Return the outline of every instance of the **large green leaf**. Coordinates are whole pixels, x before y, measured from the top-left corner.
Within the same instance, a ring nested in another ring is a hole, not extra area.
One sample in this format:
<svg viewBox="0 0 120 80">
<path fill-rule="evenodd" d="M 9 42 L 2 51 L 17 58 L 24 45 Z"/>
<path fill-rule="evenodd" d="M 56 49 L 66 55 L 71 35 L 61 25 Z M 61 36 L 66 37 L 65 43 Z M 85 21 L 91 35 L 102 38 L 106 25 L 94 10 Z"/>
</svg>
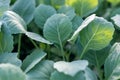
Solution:
<svg viewBox="0 0 120 80">
<path fill-rule="evenodd" d="M 35 33 L 31 32 L 26 32 L 25 35 L 30 38 L 36 41 L 48 44 L 52 44 L 52 43 L 45 39 L 41 36 Z"/>
<path fill-rule="evenodd" d="M 54 43 L 60 44 L 61 43 L 67 39 L 70 35 L 72 31 L 72 24 L 69 19 L 68 17 L 63 14 L 56 14 L 52 16 L 46 21 L 46 22 L 44 26 L 44 30 L 43 31 L 45 38 Z"/>
<path fill-rule="evenodd" d="M 27 24 L 29 24 L 33 18 L 33 14 L 35 9 L 35 0 L 17 0 L 12 7 L 12 10 L 18 14 L 24 19 Z"/>
<path fill-rule="evenodd" d="M 10 64 L 0 64 L 0 80 L 26 80 L 26 76 L 22 71 L 20 68 Z"/>
<path fill-rule="evenodd" d="M 114 29 L 114 25 L 113 27 L 112 23 L 109 22 L 103 18 L 99 17 L 96 17 L 91 23 L 80 32 L 80 41 L 84 49 L 83 50 L 81 54 L 81 59 L 85 52 L 86 52 L 90 49 L 95 50 L 99 50 L 106 47 L 107 45 L 108 47 L 108 45 L 112 39 L 113 37 Z"/>
<path fill-rule="evenodd" d="M 117 26 L 116 28 L 119 30 L 120 30 L 120 15 L 116 14 L 118 15 L 115 15 L 115 16 L 111 18 Z"/>
<path fill-rule="evenodd" d="M 95 50 L 99 50 L 103 48 L 108 45 L 111 40 L 113 36 L 114 31 L 114 27 L 111 22 L 109 22 L 103 18 L 101 17 L 96 17 L 89 25 L 80 32 L 81 42 L 83 46 L 87 46 L 84 44 L 89 43 L 88 46 L 88 48 Z M 84 34 L 85 31 L 88 31 L 88 33 Z M 84 40 L 85 39 L 89 41 L 87 42 L 82 40 Z M 84 35 L 87 37 L 83 37 L 83 33 Z M 92 43 L 93 41 L 93 45 Z"/>
<path fill-rule="evenodd" d="M 53 71 L 54 71 L 53 67 L 53 63 L 55 62 L 46 60 L 44 61 L 39 62 L 34 68 L 32 68 L 27 74 L 27 80 L 50 80 L 50 77 Z"/>
<path fill-rule="evenodd" d="M 62 13 L 69 17 L 70 20 L 72 20 L 75 16 L 76 15 L 75 12 L 74 8 L 73 8 L 69 6 L 62 6 L 59 10 L 58 8 L 58 13 Z"/>
<path fill-rule="evenodd" d="M 104 67 L 105 72 L 105 76 L 106 80 L 119 80 L 120 78 L 120 43 L 115 43 L 111 49 L 110 52 L 110 54 L 106 60 L 104 65 L 105 69 Z"/>
<path fill-rule="evenodd" d="M 28 57 L 27 55 L 27 57 L 23 62 L 22 67 L 21 67 L 26 73 L 32 69 L 33 67 L 34 69 L 34 65 L 35 67 L 37 63 L 38 64 L 46 55 L 46 53 L 39 49 L 34 50 Z"/>
<path fill-rule="evenodd" d="M 47 19 L 51 16 L 56 13 L 56 10 L 51 6 L 42 4 L 40 5 L 36 8 L 34 17 L 35 19 L 35 23 L 36 23 L 38 27 L 43 29 L 45 23 Z"/>
<path fill-rule="evenodd" d="M 3 14 L 3 13 L 9 9 L 10 1 L 11 0 L 0 0 L 0 18 Z"/>
<path fill-rule="evenodd" d="M 91 0 L 66 0 L 66 4 L 70 5 L 70 6 L 74 7 L 77 14 L 82 17 L 85 17 L 94 12 L 97 8 L 98 4 L 98 0 L 93 0 L 95 1 Z"/>
<path fill-rule="evenodd" d="M 9 63 L 20 67 L 22 64 L 21 60 L 17 58 L 17 53 L 3 53 L 5 54 L 1 54 L 0 57 L 0 64 L 3 63 Z"/>
<path fill-rule="evenodd" d="M 54 67 L 56 70 L 65 74 L 73 77 L 74 76 L 80 71 L 84 71 L 88 65 L 88 62 L 85 60 L 77 60 L 79 61 L 75 61 L 68 63 L 70 62 L 61 61 L 54 63 Z M 79 67 L 78 68 L 78 66 L 79 66 Z"/>
<path fill-rule="evenodd" d="M 0 36 L 0 54 L 3 53 L 7 52 L 11 52 L 13 49 L 13 37 L 9 31 L 9 29 L 5 26 L 7 25 L 3 24 L 1 29 Z"/>
<path fill-rule="evenodd" d="M 91 15 L 84 20 L 80 26 L 79 24 L 79 26 L 72 36 L 68 41 L 71 43 L 74 43 L 78 37 L 80 32 L 81 32 L 82 28 L 83 29 L 90 23 L 95 19 L 95 14 Z"/>
<path fill-rule="evenodd" d="M 22 18 L 17 14 L 11 11 L 6 11 L 3 16 L 2 19 L 4 22 L 4 24 L 5 22 L 7 26 L 12 34 L 25 33 L 26 31 L 26 27 L 27 29 L 26 24 Z"/>
</svg>

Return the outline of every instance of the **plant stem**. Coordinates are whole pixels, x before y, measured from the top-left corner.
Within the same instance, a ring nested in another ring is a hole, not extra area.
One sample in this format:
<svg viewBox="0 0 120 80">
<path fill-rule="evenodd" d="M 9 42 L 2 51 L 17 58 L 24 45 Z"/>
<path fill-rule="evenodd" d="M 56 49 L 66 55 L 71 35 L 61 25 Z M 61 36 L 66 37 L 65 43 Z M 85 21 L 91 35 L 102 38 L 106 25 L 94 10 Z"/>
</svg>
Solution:
<svg viewBox="0 0 120 80">
<path fill-rule="evenodd" d="M 20 55 L 21 43 L 22 34 L 19 34 L 18 45 L 18 58 L 20 58 Z"/>
<path fill-rule="evenodd" d="M 69 53 L 65 56 L 66 60 L 67 61 L 69 62 L 70 60 L 70 54 Z"/>
<path fill-rule="evenodd" d="M 48 56 L 48 60 L 50 57 L 50 45 L 47 45 L 47 49 L 48 53 L 47 51 Z"/>
<path fill-rule="evenodd" d="M 101 72 L 99 63 L 97 57 L 96 52 L 95 54 L 95 58 L 97 65 L 96 63 L 97 67 L 98 75 L 100 80 L 103 80 L 103 76 Z"/>
<path fill-rule="evenodd" d="M 69 62 L 70 60 L 70 56 L 72 52 L 72 50 L 74 46 L 75 45 L 71 45 L 70 48 L 70 49 L 67 55 L 66 56 L 67 61 Z"/>
<path fill-rule="evenodd" d="M 29 38 L 33 45 L 38 49 L 39 49 L 39 48 L 35 42 L 33 40 Z"/>
<path fill-rule="evenodd" d="M 59 28 L 57 28 L 58 36 L 59 43 L 62 56 L 64 61 L 65 61 L 64 50 L 63 49 L 63 45 L 61 39 L 60 33 L 59 32 Z"/>
<path fill-rule="evenodd" d="M 63 59 L 65 62 L 65 59 L 63 47 L 61 40 L 60 43 L 60 47 Z"/>
<path fill-rule="evenodd" d="M 87 47 L 86 45 L 82 52 L 79 59 L 82 59 L 83 58 L 85 51 L 86 53 Z"/>
</svg>

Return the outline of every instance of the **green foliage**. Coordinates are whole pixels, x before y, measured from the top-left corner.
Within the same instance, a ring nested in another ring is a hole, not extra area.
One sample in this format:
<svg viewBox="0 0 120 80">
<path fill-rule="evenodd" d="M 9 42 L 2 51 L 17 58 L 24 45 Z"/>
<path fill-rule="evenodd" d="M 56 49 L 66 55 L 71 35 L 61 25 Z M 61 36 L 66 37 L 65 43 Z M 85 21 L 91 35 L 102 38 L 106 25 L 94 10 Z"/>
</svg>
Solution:
<svg viewBox="0 0 120 80">
<path fill-rule="evenodd" d="M 17 14 L 11 11 L 6 11 L 2 17 L 2 19 L 6 25 L 9 29 L 11 33 L 12 34 L 25 33 L 27 28 L 26 24 L 22 18 Z"/>
<path fill-rule="evenodd" d="M 91 50 L 90 50 L 84 55 L 84 59 L 88 60 L 91 65 L 95 65 L 97 67 L 101 67 L 104 63 L 109 54 L 109 51 L 111 47 L 110 45 L 102 49 L 97 51 Z"/>
<path fill-rule="evenodd" d="M 83 20 L 80 16 L 76 16 L 72 19 L 73 29 L 75 32 L 79 26 L 80 26 L 83 21 Z"/>
<path fill-rule="evenodd" d="M 73 80 L 77 80 L 77 79 L 81 80 L 85 80 L 85 78 L 83 72 L 81 72 L 77 75 L 73 77 L 72 77 L 68 75 L 66 75 L 60 72 L 56 71 L 53 73 L 52 74 L 52 75 L 50 79 L 51 80 L 68 80 L 66 79 Z"/>
<path fill-rule="evenodd" d="M 57 71 L 61 72 L 67 75 L 69 75 L 69 76 L 75 76 L 79 71 L 84 71 L 88 65 L 88 62 L 83 60 L 83 61 L 78 60 L 78 61 L 73 61 L 74 62 L 68 63 L 69 62 L 59 61 L 59 62 L 57 62 L 54 64 L 54 67 Z M 75 70 L 73 71 L 73 70 Z M 78 66 L 79 66 L 79 67 Z M 78 67 L 78 68 L 77 67 Z"/>
<path fill-rule="evenodd" d="M 10 0 L 0 0 L 0 19 L 1 17 L 4 13 L 6 11 L 9 9 Z"/>
<path fill-rule="evenodd" d="M 82 17 L 85 17 L 94 12 L 97 8 L 98 4 L 98 0 L 93 0 L 95 1 L 91 0 L 66 0 L 66 4 L 71 6 L 74 7 L 77 14 Z"/>
<path fill-rule="evenodd" d="M 17 0 L 12 7 L 12 10 L 18 14 L 24 19 L 27 24 L 28 24 L 32 21 L 35 8 L 35 0 Z M 22 4 L 22 5 L 21 6 L 21 4 Z"/>
<path fill-rule="evenodd" d="M 13 43 L 13 37 L 9 31 L 9 29 L 5 26 L 7 25 L 3 24 L 1 29 L 0 36 L 0 54 L 3 53 L 7 52 L 11 52 L 13 49 L 13 45 L 14 41 Z"/>
<path fill-rule="evenodd" d="M 120 0 L 106 0 L 109 2 L 114 6 L 120 3 Z"/>
<path fill-rule="evenodd" d="M 27 73 L 27 80 L 41 80 L 39 79 L 46 80 L 50 80 L 51 73 L 54 71 L 53 64 L 54 62 L 53 61 L 45 60 L 38 63 L 38 64 Z"/>
<path fill-rule="evenodd" d="M 35 22 L 38 26 L 39 27 L 43 29 L 45 23 L 47 19 L 51 16 L 56 13 L 56 10 L 51 6 L 46 5 L 42 4 L 40 5 L 36 8 L 34 18 L 35 16 Z M 45 15 L 45 13 L 46 13 L 46 14 Z"/>
<path fill-rule="evenodd" d="M 61 13 L 62 15 L 62 13 L 68 16 L 71 21 L 75 16 L 76 15 L 75 12 L 74 8 L 73 8 L 69 6 L 62 6 L 59 10 L 58 8 L 58 13 Z"/>
<path fill-rule="evenodd" d="M 22 61 L 21 60 L 17 58 L 17 53 L 3 53 L 5 54 L 1 54 L 0 57 L 0 64 L 5 63 L 9 63 L 20 67 L 22 65 Z"/>
<path fill-rule="evenodd" d="M 27 34 L 25 35 L 32 39 L 36 41 L 48 44 L 53 44 L 51 42 L 45 39 L 41 36 L 38 34 L 30 32 L 26 32 L 25 34 Z"/>
<path fill-rule="evenodd" d="M 13 65 L 9 64 L 1 64 L 0 67 L 0 80 L 26 80 L 26 76 L 22 71 L 21 69 Z"/>
<path fill-rule="evenodd" d="M 46 52 L 45 54 L 42 50 L 37 49 L 35 50 L 28 56 L 27 57 L 23 62 L 22 67 L 21 67 L 26 73 L 32 69 L 35 65 L 41 61 L 41 59 L 45 57 L 46 56 Z"/>
<path fill-rule="evenodd" d="M 44 30 L 43 30 L 45 38 L 52 42 L 57 44 L 61 44 L 63 41 L 67 40 L 70 35 L 72 31 L 72 24 L 68 18 L 68 17 L 63 14 L 56 14 L 52 16 L 51 16 L 46 22 L 44 26 Z"/>
<path fill-rule="evenodd" d="M 104 65 L 105 69 L 105 74 L 106 80 L 116 80 L 120 79 L 120 75 L 119 77 L 120 71 L 119 73 L 120 67 L 119 69 L 120 62 L 119 64 L 120 60 L 120 44 L 119 43 L 115 43 L 112 47 L 110 51 L 110 54 L 106 60 Z"/>
<path fill-rule="evenodd" d="M 120 15 L 116 14 L 118 15 L 115 15 L 115 16 L 111 18 L 117 26 L 116 27 L 119 31 L 120 29 L 120 21 L 119 23 L 120 19 Z"/>
<path fill-rule="evenodd" d="M 90 49 L 95 50 L 99 50 L 105 47 L 109 44 L 112 39 L 113 34 L 114 32 L 114 28 L 112 24 L 113 23 L 108 22 L 104 19 L 99 17 L 96 17 L 89 25 L 80 32 L 80 41 L 84 49 L 83 48 L 83 52 L 85 52 L 89 50 Z M 82 54 L 81 55 L 82 57 Z"/>
<path fill-rule="evenodd" d="M 0 0 L 0 80 L 119 80 L 120 78 L 120 54 L 119 56 L 120 50 L 120 6 L 120 0 L 15 0 Z"/>
<path fill-rule="evenodd" d="M 94 14 L 90 16 L 85 19 L 82 23 L 73 34 L 71 38 L 68 40 L 70 43 L 74 43 L 79 35 L 79 32 L 84 28 L 91 22 L 95 19 L 95 14 Z"/>
</svg>

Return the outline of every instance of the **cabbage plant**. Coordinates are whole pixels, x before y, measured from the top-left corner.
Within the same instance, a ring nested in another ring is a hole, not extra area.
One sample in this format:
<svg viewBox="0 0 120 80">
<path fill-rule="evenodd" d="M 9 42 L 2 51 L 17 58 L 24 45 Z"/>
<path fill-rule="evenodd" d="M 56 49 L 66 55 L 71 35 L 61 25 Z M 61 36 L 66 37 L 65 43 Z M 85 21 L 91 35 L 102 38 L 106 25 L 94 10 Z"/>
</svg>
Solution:
<svg viewBox="0 0 120 80">
<path fill-rule="evenodd" d="M 120 30 L 120 0 L 15 0 L 0 0 L 0 80 L 119 80 L 120 78 L 120 36 L 119 38 Z"/>
</svg>

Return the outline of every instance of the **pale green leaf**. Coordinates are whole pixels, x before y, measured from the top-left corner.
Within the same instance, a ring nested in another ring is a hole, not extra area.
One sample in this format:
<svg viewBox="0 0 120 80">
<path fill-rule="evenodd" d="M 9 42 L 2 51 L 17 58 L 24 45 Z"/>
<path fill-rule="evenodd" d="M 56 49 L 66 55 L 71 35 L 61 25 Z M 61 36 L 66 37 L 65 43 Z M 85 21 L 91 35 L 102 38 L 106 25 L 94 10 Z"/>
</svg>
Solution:
<svg viewBox="0 0 120 80">
<path fill-rule="evenodd" d="M 24 19 L 27 24 L 28 24 L 32 21 L 35 8 L 35 0 L 17 0 L 12 7 L 12 10 L 18 14 Z"/>
<path fill-rule="evenodd" d="M 29 56 L 27 56 L 23 62 L 22 67 L 21 67 L 24 71 L 25 72 L 27 73 L 29 71 L 33 68 L 35 68 L 33 67 L 37 65 L 35 64 L 38 64 L 46 55 L 46 53 L 39 49 L 34 50 Z"/>
<path fill-rule="evenodd" d="M 3 63 L 9 63 L 20 67 L 22 64 L 21 60 L 17 58 L 17 53 L 3 53 L 5 54 L 1 54 L 0 57 L 0 64 Z"/>
<path fill-rule="evenodd" d="M 3 24 L 1 29 L 0 36 L 0 54 L 3 53 L 7 52 L 11 52 L 13 49 L 13 45 L 14 41 L 13 43 L 13 37 L 9 31 L 9 29 L 5 26 L 7 25 Z"/>
<path fill-rule="evenodd" d="M 87 67 L 86 68 L 84 71 L 79 71 L 76 75 L 72 76 L 65 74 L 61 72 L 55 71 L 52 73 L 50 80 L 98 80 L 97 77 L 93 71 Z M 80 68 L 78 66 L 75 67 Z M 73 70 L 74 72 L 74 69 Z"/>
<path fill-rule="evenodd" d="M 27 74 L 27 80 L 50 80 L 50 77 L 53 71 L 54 71 L 53 67 L 53 63 L 55 62 L 46 60 L 44 61 L 39 62 L 34 68 L 32 68 Z"/>
<path fill-rule="evenodd" d="M 69 6 L 62 6 L 59 10 L 58 8 L 58 13 L 62 13 L 69 17 L 70 20 L 72 20 L 75 16 L 76 15 L 75 12 L 74 8 L 73 8 Z"/>
<path fill-rule="evenodd" d="M 35 18 L 35 22 L 39 28 L 43 29 L 45 23 L 47 19 L 51 16 L 56 13 L 56 11 L 53 7 L 48 5 L 41 4 L 36 8 L 34 18 Z"/>
<path fill-rule="evenodd" d="M 84 72 L 82 72 L 82 71 L 78 73 L 78 74 L 73 77 L 69 75 L 63 74 L 62 72 L 54 71 L 51 76 L 50 79 L 51 80 L 86 80 L 85 77 Z M 73 70 L 74 72 L 74 69 Z"/>
<path fill-rule="evenodd" d="M 69 19 L 68 17 L 63 14 L 56 14 L 52 16 L 46 21 L 46 22 L 44 26 L 43 33 L 45 38 L 50 41 L 54 43 L 59 44 L 67 39 L 68 39 L 68 38 L 70 35 L 72 31 L 72 24 Z"/>
<path fill-rule="evenodd" d="M 73 77 L 74 76 L 80 71 L 84 71 L 88 65 L 88 62 L 85 60 L 80 60 L 76 61 L 73 61 L 69 63 L 70 62 L 61 61 L 54 63 L 54 68 L 58 70 L 57 71 L 61 72 L 65 74 Z M 79 66 L 79 67 L 78 68 L 78 66 Z"/>
<path fill-rule="evenodd" d="M 26 35 L 30 38 L 36 41 L 48 44 L 52 44 L 52 43 L 45 39 L 41 36 L 35 33 L 31 32 L 26 32 L 25 35 Z"/>
<path fill-rule="evenodd" d="M 68 40 L 70 43 L 74 43 L 79 35 L 80 31 L 83 29 L 90 23 L 95 19 L 95 14 L 92 15 L 86 18 L 78 28 L 74 33 L 70 39 Z"/>
<path fill-rule="evenodd" d="M 115 43 L 111 49 L 109 53 L 110 53 L 110 54 L 106 60 L 104 65 L 105 69 L 104 67 L 105 72 L 105 76 L 106 80 L 119 80 L 120 78 L 120 43 Z"/>
<path fill-rule="evenodd" d="M 11 11 L 6 11 L 3 16 L 2 19 L 6 25 L 9 29 L 12 34 L 25 33 L 26 31 L 26 27 L 27 29 L 26 24 L 22 18 L 17 14 Z"/>
<path fill-rule="evenodd" d="M 75 8 L 76 14 L 77 14 L 82 17 L 85 17 L 97 10 L 98 4 L 98 0 L 93 0 L 95 1 L 91 0 L 66 0 L 66 4 Z"/>
<path fill-rule="evenodd" d="M 118 15 L 115 15 L 115 16 L 111 18 L 117 26 L 116 28 L 120 30 L 120 15 L 116 14 Z"/>
<path fill-rule="evenodd" d="M 26 76 L 22 71 L 20 68 L 10 64 L 0 64 L 0 80 L 26 80 Z"/>
<path fill-rule="evenodd" d="M 10 0 L 0 0 L 0 18 L 2 16 L 4 12 L 8 10 L 10 5 Z"/>
</svg>

